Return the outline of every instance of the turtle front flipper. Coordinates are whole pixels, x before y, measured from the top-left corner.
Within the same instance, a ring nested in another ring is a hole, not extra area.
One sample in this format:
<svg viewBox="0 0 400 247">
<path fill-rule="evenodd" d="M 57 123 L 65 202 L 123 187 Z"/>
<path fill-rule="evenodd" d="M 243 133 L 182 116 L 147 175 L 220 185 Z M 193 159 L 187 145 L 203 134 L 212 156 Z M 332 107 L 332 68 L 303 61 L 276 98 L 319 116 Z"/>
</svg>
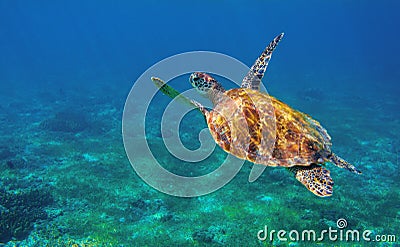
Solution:
<svg viewBox="0 0 400 247">
<path fill-rule="evenodd" d="M 247 88 L 259 91 L 260 87 L 261 81 L 267 68 L 269 61 L 271 58 L 272 54 L 276 47 L 279 42 L 280 42 L 284 35 L 284 33 L 282 33 L 277 36 L 270 43 L 265 49 L 262 53 L 257 59 L 247 74 L 244 78 L 242 82 L 241 88 Z"/>
<path fill-rule="evenodd" d="M 315 164 L 311 164 L 310 166 L 296 166 L 288 168 L 295 174 L 296 179 L 302 183 L 306 188 L 316 195 L 322 197 L 327 197 L 332 195 L 334 182 L 330 176 L 330 172 L 326 169 L 319 165 Z"/>
<path fill-rule="evenodd" d="M 205 116 L 207 111 L 203 105 L 196 101 L 188 98 L 183 95 L 178 91 L 164 82 L 162 79 L 155 77 L 151 77 L 151 79 L 156 86 L 156 87 L 160 89 L 161 92 L 173 99 L 175 99 L 175 98 L 181 102 L 182 103 L 199 109 Z"/>
</svg>

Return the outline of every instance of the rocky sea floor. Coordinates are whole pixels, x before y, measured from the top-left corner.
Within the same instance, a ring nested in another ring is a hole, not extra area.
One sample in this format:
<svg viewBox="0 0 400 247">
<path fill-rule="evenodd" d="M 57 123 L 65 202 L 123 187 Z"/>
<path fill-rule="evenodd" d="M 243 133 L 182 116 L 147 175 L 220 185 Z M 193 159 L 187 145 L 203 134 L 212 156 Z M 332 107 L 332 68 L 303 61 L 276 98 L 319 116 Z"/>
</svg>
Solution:
<svg viewBox="0 0 400 247">
<path fill-rule="evenodd" d="M 0 187 L 0 246 L 223 246 L 309 246 L 316 245 L 365 246 L 400 246 L 400 192 L 399 173 L 400 135 L 399 100 L 391 97 L 377 99 L 362 96 L 354 98 L 349 95 L 313 97 L 322 93 L 315 89 L 309 89 L 289 95 L 284 101 L 312 115 L 326 127 L 332 137 L 334 151 L 356 165 L 364 174 L 358 175 L 328 164 L 335 183 L 333 196 L 329 198 L 318 198 L 309 192 L 301 185 L 283 168 L 267 168 L 255 183 L 248 183 L 248 175 L 252 164 L 246 163 L 236 177 L 221 189 L 208 195 L 194 198 L 178 198 L 161 193 L 144 183 L 135 173 L 126 157 L 121 134 L 121 120 L 125 96 L 115 88 L 106 88 L 102 90 L 85 92 L 73 91 L 52 93 L 35 91 L 31 96 L 16 92 L 0 99 Z M 372 231 L 371 235 L 396 235 L 397 242 L 362 242 L 331 241 L 313 242 L 279 241 L 276 236 L 273 241 L 259 241 L 256 234 L 265 227 L 276 230 L 314 230 L 318 232 L 337 227 L 337 219 L 345 219 L 348 224 L 346 229 Z M 176 164 L 168 164 L 170 169 L 183 174 L 200 174 L 212 171 L 226 155 L 220 150 L 216 150 L 207 166 L 180 166 Z M 157 129 L 153 129 L 147 136 L 153 151 L 159 154 L 157 159 L 166 161 L 170 160 Z M 197 134 L 190 126 L 180 128 L 185 134 L 182 141 L 188 145 L 198 145 Z M 193 119 L 201 128 L 205 127 L 203 117 L 199 114 Z M 155 118 L 148 124 L 157 126 L 159 120 Z M 153 111 L 162 111 L 161 107 L 154 106 Z"/>
</svg>

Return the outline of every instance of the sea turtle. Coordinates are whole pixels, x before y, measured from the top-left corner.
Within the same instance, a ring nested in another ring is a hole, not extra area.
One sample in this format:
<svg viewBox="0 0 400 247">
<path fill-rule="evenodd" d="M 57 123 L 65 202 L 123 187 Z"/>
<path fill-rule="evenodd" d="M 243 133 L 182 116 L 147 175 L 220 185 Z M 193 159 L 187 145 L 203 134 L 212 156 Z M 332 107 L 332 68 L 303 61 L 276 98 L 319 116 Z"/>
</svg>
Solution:
<svg viewBox="0 0 400 247">
<path fill-rule="evenodd" d="M 226 91 L 219 82 L 206 73 L 198 72 L 191 74 L 189 81 L 198 91 L 208 97 L 212 102 L 214 106 L 213 110 L 208 110 L 199 103 L 182 95 L 176 90 L 157 77 L 151 78 L 155 85 L 165 94 L 173 98 L 178 97 L 182 100 L 198 108 L 205 117 L 210 132 L 217 144 L 225 151 L 243 159 L 266 166 L 278 166 L 285 167 L 294 174 L 296 179 L 304 185 L 317 196 L 324 197 L 332 195 L 334 182 L 330 176 L 330 172 L 324 166 L 326 162 L 331 162 L 337 166 L 358 174 L 362 173 L 358 169 L 331 151 L 331 139 L 327 132 L 319 123 L 308 115 L 295 110 L 281 101 L 260 91 L 260 84 L 274 50 L 283 36 L 282 32 L 269 44 L 256 61 L 242 81 L 241 88 L 237 88 Z"/>
</svg>

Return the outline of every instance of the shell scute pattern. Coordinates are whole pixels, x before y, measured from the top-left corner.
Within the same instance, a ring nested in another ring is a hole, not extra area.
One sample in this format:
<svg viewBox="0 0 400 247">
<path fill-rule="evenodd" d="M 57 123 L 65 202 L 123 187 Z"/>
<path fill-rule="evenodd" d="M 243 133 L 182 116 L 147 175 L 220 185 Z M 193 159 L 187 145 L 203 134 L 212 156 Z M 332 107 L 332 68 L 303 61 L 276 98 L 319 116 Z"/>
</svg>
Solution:
<svg viewBox="0 0 400 247">
<path fill-rule="evenodd" d="M 227 100 L 223 100 L 218 103 L 214 110 L 208 118 L 208 123 L 210 131 L 216 141 L 225 151 L 230 152 L 240 158 L 262 164 L 267 164 L 267 160 L 270 159 L 272 150 L 275 133 L 275 124 L 274 111 L 271 104 L 270 98 L 266 95 L 250 89 L 239 88 L 230 90 L 225 93 Z M 220 129 L 226 129 L 231 138 L 222 138 Z M 219 121 L 222 117 L 225 121 Z M 227 112 L 227 116 L 223 114 Z"/>
<path fill-rule="evenodd" d="M 212 111 L 211 113 L 210 111 L 209 117 L 207 120 L 207 124 L 217 144 L 225 150 L 225 151 L 230 152 L 231 150 L 232 137 L 231 136 L 231 130 L 230 128 L 227 120 L 223 115 L 216 111 Z"/>
<path fill-rule="evenodd" d="M 288 167 L 296 165 L 304 166 L 308 166 L 312 163 L 319 163 L 317 161 L 320 156 L 319 154 L 324 148 L 329 146 L 330 144 L 323 135 L 324 132 L 317 130 L 314 125 L 318 125 L 322 131 L 323 129 L 317 121 L 313 120 L 313 125 L 311 125 L 308 116 L 290 107 L 286 104 L 272 97 L 270 97 L 275 110 L 275 114 L 277 123 L 276 138 L 275 146 L 273 156 L 278 166 L 284 166 Z"/>
<path fill-rule="evenodd" d="M 250 89 L 239 88 L 226 91 L 224 94 L 228 100 L 222 100 L 210 114 L 211 114 L 207 121 L 211 132 L 216 141 L 225 151 L 230 152 L 240 158 L 246 159 L 252 162 L 269 166 L 280 166 L 289 167 L 298 165 L 303 166 L 310 166 L 311 163 L 318 163 L 319 152 L 330 145 L 327 138 L 324 136 L 324 132 L 314 126 L 318 126 L 321 130 L 324 130 L 317 121 L 311 119 L 311 124 L 309 117 L 302 113 L 293 109 L 284 103 L 272 97 Z"/>
</svg>

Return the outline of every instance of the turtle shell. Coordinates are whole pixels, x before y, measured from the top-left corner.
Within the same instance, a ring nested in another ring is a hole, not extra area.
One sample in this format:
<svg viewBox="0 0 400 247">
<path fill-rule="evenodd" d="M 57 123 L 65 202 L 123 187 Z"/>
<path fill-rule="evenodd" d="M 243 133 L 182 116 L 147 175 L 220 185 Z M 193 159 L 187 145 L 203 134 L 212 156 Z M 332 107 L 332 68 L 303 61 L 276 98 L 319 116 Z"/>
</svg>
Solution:
<svg viewBox="0 0 400 247">
<path fill-rule="evenodd" d="M 249 89 L 239 88 L 229 90 L 223 93 L 221 98 L 217 103 L 212 111 L 206 117 L 208 126 L 213 137 L 220 147 L 239 158 L 248 160 L 257 164 L 261 164 L 269 166 L 277 166 L 290 167 L 298 165 L 303 166 L 308 166 L 314 163 L 322 163 L 326 161 L 326 154 L 330 152 L 331 143 L 330 138 L 325 129 L 316 121 L 309 116 L 294 109 L 273 97 L 255 90 Z"/>
</svg>

